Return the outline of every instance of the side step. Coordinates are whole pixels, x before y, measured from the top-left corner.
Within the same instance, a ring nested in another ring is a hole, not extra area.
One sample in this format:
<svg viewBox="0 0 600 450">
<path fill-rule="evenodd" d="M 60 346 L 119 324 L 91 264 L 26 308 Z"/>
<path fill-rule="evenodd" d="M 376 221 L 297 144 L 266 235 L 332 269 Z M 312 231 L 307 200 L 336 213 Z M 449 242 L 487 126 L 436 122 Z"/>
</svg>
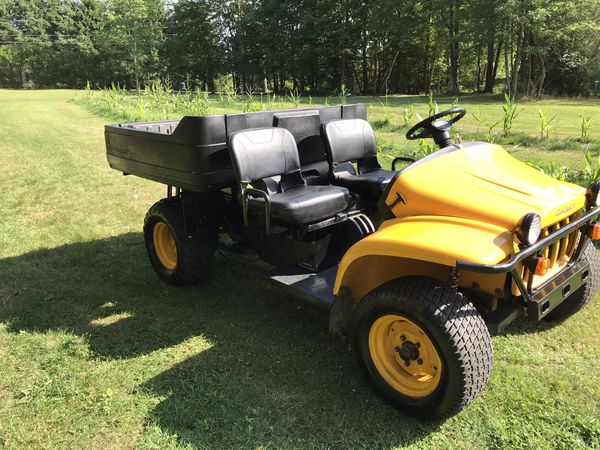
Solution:
<svg viewBox="0 0 600 450">
<path fill-rule="evenodd" d="M 307 300 L 317 304 L 326 308 L 331 308 L 334 302 L 333 288 L 338 267 L 337 265 L 316 273 L 294 266 L 278 269 L 268 274 L 267 277 L 278 285 L 283 286 L 296 295 L 300 296 Z"/>
</svg>

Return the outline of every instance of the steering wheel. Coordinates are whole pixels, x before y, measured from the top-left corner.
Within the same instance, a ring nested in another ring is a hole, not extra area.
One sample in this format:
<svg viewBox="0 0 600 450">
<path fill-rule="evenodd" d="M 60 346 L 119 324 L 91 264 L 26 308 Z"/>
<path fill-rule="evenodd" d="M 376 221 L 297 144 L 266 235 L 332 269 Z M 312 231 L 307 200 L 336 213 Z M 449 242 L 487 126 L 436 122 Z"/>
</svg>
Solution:
<svg viewBox="0 0 600 450">
<path fill-rule="evenodd" d="M 449 132 L 453 125 L 464 117 L 466 113 L 466 108 L 458 107 L 438 113 L 423 120 L 408 130 L 406 137 L 409 140 L 414 140 L 432 137 L 441 148 L 450 145 L 451 141 Z M 454 116 L 446 121 L 441 119 L 450 116 Z"/>
</svg>

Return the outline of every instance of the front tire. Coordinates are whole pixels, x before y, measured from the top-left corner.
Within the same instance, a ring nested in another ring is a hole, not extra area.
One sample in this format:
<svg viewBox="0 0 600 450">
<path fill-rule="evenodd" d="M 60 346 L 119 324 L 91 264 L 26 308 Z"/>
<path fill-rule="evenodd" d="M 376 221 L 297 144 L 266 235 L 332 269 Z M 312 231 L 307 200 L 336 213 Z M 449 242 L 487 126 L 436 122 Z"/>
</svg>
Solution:
<svg viewBox="0 0 600 450">
<path fill-rule="evenodd" d="M 354 340 L 358 358 L 374 387 L 382 397 L 398 408 L 411 414 L 430 419 L 449 417 L 459 412 L 474 400 L 487 384 L 493 368 L 493 356 L 491 340 L 487 327 L 477 310 L 462 294 L 435 280 L 424 278 L 406 278 L 387 283 L 367 295 L 358 305 L 355 313 Z"/>
<path fill-rule="evenodd" d="M 144 236 L 146 249 L 151 263 L 155 271 L 161 279 L 170 284 L 182 286 L 196 284 L 206 278 L 212 265 L 217 245 L 217 237 L 214 231 L 207 229 L 201 231 L 195 235 L 187 235 L 184 224 L 182 208 L 178 198 L 161 200 L 152 206 L 145 217 L 144 226 Z"/>
</svg>

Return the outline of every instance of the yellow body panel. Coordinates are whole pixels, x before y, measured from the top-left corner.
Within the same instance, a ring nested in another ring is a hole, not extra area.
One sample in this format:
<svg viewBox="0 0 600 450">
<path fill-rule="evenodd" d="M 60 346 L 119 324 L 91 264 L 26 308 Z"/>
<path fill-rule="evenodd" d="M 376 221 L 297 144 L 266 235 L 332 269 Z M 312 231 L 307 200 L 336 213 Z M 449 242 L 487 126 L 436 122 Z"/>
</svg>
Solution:
<svg viewBox="0 0 600 450">
<path fill-rule="evenodd" d="M 453 267 L 458 259 L 487 264 L 495 264 L 505 259 L 513 250 L 513 234 L 501 227 L 483 222 L 463 218 L 426 216 L 419 216 L 389 220 L 382 225 L 379 230 L 360 241 L 349 249 L 340 263 L 334 288 L 334 294 L 338 293 L 341 287 L 350 288 L 353 296 L 359 298 L 384 282 L 403 276 L 414 275 L 425 275 L 445 281 L 448 276 L 448 267 Z"/>
<path fill-rule="evenodd" d="M 349 249 L 340 263 L 334 287 L 334 295 L 343 287 L 350 291 L 353 299 L 357 300 L 378 286 L 393 279 L 414 275 L 427 276 L 447 282 L 450 267 L 454 267 L 458 259 L 485 264 L 497 264 L 519 250 L 514 234 L 520 221 L 528 213 L 538 213 L 542 218 L 542 227 L 549 227 L 568 218 L 585 206 L 585 189 L 572 184 L 558 181 L 515 159 L 499 146 L 485 143 L 471 143 L 455 150 L 432 155 L 410 166 L 397 177 L 385 200 L 387 205 L 395 205 L 391 211 L 395 218 L 385 221 L 375 233 L 362 240 Z M 460 286 L 478 289 L 492 295 L 504 286 L 506 275 L 486 275 L 462 272 L 460 278 Z M 400 195 L 406 203 L 397 201 Z"/>
<path fill-rule="evenodd" d="M 430 159 L 407 170 L 398 177 L 385 202 L 390 206 L 396 199 L 399 192 L 404 198 L 407 204 L 399 203 L 393 209 L 393 214 L 397 217 L 428 215 L 461 217 L 495 224 L 513 232 L 520 221 L 527 213 L 538 213 L 542 218 L 542 226 L 546 227 L 564 219 L 585 205 L 585 189 L 572 184 L 558 181 L 519 161 L 506 152 L 501 146 L 482 143 L 468 146 Z"/>
</svg>

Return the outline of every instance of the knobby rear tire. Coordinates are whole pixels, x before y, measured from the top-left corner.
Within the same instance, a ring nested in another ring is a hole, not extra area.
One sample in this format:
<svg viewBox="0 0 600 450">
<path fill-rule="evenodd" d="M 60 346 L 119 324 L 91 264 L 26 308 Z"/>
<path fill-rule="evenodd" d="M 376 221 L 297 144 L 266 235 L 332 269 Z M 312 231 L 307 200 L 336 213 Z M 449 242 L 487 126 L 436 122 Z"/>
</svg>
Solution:
<svg viewBox="0 0 600 450">
<path fill-rule="evenodd" d="M 144 222 L 144 232 L 145 246 L 152 266 L 160 278 L 169 284 L 181 286 L 197 284 L 205 279 L 209 274 L 212 266 L 217 245 L 217 236 L 215 230 L 205 229 L 194 235 L 187 235 L 185 228 L 182 207 L 178 198 L 163 199 L 153 205 L 147 213 Z M 164 266 L 159 259 L 153 238 L 154 227 L 160 222 L 166 224 L 170 230 L 176 243 L 177 255 L 177 262 L 174 269 L 170 269 Z"/>
</svg>

